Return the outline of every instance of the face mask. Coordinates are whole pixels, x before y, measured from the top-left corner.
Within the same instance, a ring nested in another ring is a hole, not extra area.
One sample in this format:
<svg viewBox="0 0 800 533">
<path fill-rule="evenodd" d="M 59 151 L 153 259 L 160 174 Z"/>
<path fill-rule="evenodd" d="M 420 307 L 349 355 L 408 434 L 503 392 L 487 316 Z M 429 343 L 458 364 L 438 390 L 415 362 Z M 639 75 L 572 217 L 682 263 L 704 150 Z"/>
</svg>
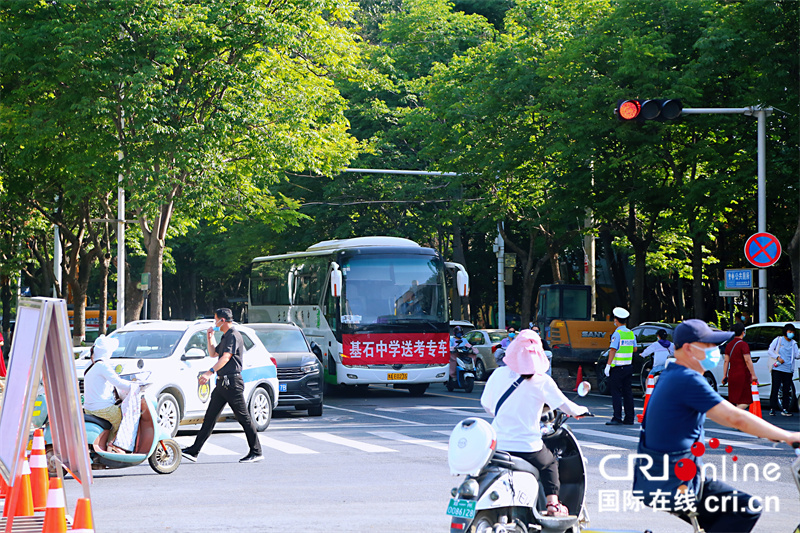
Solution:
<svg viewBox="0 0 800 533">
<path fill-rule="evenodd" d="M 216 331 L 220 331 L 220 327 L 217 325 L 217 321 L 215 321 L 214 324 L 213 331 L 218 332 Z"/>
<path fill-rule="evenodd" d="M 463 334 L 459 332 L 457 333 L 455 333 L 455 337 L 460 339 L 461 338 L 463 337 Z"/>
<path fill-rule="evenodd" d="M 513 332 L 512 332 L 508 334 L 509 338 L 513 339 L 514 338 L 516 334 Z"/>
<path fill-rule="evenodd" d="M 699 361 L 704 370 L 712 370 L 718 365 L 722 358 L 720 351 L 718 346 L 714 346 L 709 348 L 702 348 L 696 347 L 704 351 L 705 359 L 701 361 Z"/>
<path fill-rule="evenodd" d="M 789 339 L 793 339 L 794 337 L 794 333 L 792 332 L 787 332 L 787 338 Z"/>
<path fill-rule="evenodd" d="M 745 316 L 741 316 L 741 320 L 744 322 L 746 321 L 746 317 Z"/>
</svg>

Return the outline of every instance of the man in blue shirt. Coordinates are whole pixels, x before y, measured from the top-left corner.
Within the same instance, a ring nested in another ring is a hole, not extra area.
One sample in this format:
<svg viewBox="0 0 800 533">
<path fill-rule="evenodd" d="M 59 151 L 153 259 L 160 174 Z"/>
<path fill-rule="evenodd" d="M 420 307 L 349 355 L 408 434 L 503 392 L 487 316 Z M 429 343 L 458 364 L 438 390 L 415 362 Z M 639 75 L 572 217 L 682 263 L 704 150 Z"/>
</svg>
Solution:
<svg viewBox="0 0 800 533">
<path fill-rule="evenodd" d="M 706 416 L 715 422 L 755 436 L 788 443 L 800 442 L 800 432 L 788 432 L 730 404 L 714 391 L 702 375 L 717 365 L 721 359 L 718 344 L 732 338 L 732 332 L 713 331 L 704 321 L 693 319 L 684 322 L 675 329 L 674 337 L 676 362 L 667 366 L 662 373 L 648 403 L 640 438 L 640 445 L 654 452 L 669 453 L 688 452 L 694 442 L 703 441 Z M 707 532 L 750 532 L 761 514 L 750 509 L 751 496 L 719 481 L 707 479 L 702 482 L 702 493 L 696 504 L 698 524 Z M 689 517 L 681 515 L 687 522 Z"/>
</svg>

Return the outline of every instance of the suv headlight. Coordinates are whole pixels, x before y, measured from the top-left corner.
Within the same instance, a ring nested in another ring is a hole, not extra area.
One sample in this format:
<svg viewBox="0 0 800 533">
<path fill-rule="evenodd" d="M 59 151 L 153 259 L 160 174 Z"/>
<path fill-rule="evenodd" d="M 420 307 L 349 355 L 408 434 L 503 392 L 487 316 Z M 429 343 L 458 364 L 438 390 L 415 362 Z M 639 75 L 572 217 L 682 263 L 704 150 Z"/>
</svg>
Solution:
<svg viewBox="0 0 800 533">
<path fill-rule="evenodd" d="M 304 374 L 308 374 L 317 372 L 319 368 L 319 364 L 317 362 L 313 362 L 302 366 L 300 371 L 304 373 Z"/>
</svg>

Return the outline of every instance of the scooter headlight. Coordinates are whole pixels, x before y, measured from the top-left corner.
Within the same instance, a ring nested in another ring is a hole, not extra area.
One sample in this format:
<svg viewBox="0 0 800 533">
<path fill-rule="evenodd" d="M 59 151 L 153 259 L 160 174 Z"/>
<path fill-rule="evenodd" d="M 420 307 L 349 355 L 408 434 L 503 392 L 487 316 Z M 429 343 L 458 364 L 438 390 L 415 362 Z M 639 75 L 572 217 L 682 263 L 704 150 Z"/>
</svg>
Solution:
<svg viewBox="0 0 800 533">
<path fill-rule="evenodd" d="M 477 481 L 473 478 L 469 478 L 464 481 L 460 486 L 458 490 L 459 495 L 461 499 L 474 499 L 478 495 L 479 489 L 479 485 Z"/>
</svg>

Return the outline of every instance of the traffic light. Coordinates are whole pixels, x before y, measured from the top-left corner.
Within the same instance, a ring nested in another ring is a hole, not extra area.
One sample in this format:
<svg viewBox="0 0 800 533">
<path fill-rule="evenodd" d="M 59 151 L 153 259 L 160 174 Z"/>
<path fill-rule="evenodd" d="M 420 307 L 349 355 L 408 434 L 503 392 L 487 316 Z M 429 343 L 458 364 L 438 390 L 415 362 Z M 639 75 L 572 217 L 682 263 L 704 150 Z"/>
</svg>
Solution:
<svg viewBox="0 0 800 533">
<path fill-rule="evenodd" d="M 628 100 L 619 100 L 615 110 L 615 114 L 620 121 L 626 122 L 631 121 L 642 122 L 646 120 L 656 120 L 661 121 L 674 120 L 680 117 L 683 109 L 681 101 L 676 99 L 661 99 L 641 100 L 632 99 Z"/>
</svg>

